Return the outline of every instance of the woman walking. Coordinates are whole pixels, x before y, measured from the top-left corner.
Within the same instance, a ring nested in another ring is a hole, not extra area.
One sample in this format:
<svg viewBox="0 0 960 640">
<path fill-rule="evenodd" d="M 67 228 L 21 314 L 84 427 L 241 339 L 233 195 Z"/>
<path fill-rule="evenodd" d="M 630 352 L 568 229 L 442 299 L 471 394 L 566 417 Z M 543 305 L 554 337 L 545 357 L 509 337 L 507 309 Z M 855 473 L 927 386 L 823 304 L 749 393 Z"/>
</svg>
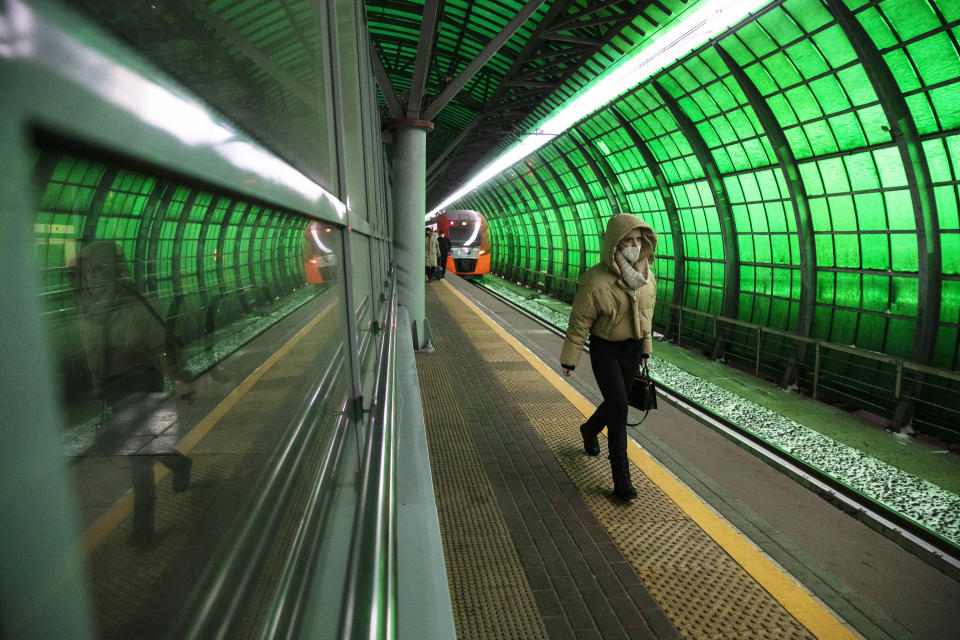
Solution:
<svg viewBox="0 0 960 640">
<path fill-rule="evenodd" d="M 627 452 L 626 422 L 628 411 L 628 397 L 634 376 L 641 363 L 645 365 L 652 348 L 652 321 L 657 285 L 651 269 L 657 240 L 656 234 L 648 224 L 633 214 L 618 214 L 609 219 L 604 236 L 600 262 L 586 271 L 579 281 L 560 358 L 563 375 L 569 376 L 579 361 L 585 341 L 589 335 L 591 367 L 604 401 L 580 428 L 586 454 L 593 456 L 600 454 L 597 434 L 607 427 L 608 449 L 615 496 L 626 499 L 636 498 L 637 493 L 631 482 Z"/>
</svg>

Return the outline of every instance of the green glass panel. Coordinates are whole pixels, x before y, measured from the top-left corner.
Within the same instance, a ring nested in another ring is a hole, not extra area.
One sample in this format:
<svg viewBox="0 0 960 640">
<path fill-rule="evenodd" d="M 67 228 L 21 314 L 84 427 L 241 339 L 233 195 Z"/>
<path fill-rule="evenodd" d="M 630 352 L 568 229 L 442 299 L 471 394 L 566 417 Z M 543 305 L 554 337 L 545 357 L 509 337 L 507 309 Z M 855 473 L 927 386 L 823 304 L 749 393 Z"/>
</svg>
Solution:
<svg viewBox="0 0 960 640">
<path fill-rule="evenodd" d="M 856 308 L 860 308 L 862 297 L 862 286 L 860 274 L 852 273 L 838 272 L 836 275 L 836 303 L 841 306 Z"/>
<path fill-rule="evenodd" d="M 854 269 L 861 268 L 861 254 L 858 236 L 851 234 L 836 235 L 835 242 L 835 247 L 836 267 L 841 268 L 850 268 Z"/>
<path fill-rule="evenodd" d="M 889 236 L 882 234 L 865 234 L 860 236 L 861 244 L 862 267 L 866 269 L 883 270 L 885 271 L 890 269 L 890 253 Z"/>
<path fill-rule="evenodd" d="M 918 256 L 917 237 L 913 234 L 892 234 L 890 237 L 891 251 L 891 258 L 892 270 L 900 272 L 916 272 L 918 269 Z"/>
<path fill-rule="evenodd" d="M 940 322 L 947 323 L 960 323 L 960 281 L 948 281 L 941 282 L 941 289 L 942 293 L 941 300 Z"/>
<path fill-rule="evenodd" d="M 824 115 L 817 100 L 808 86 L 804 85 L 790 89 L 784 93 L 799 120 L 804 121 L 822 117 Z"/>
<path fill-rule="evenodd" d="M 754 55 L 746 46 L 737 35 L 731 35 L 721 41 L 721 45 L 730 55 L 738 65 L 742 66 L 755 59 Z"/>
<path fill-rule="evenodd" d="M 881 107 L 878 105 L 858 110 L 857 115 L 860 120 L 862 129 L 867 138 L 868 144 L 878 144 L 890 141 L 891 137 L 888 121 Z"/>
<path fill-rule="evenodd" d="M 915 90 L 921 86 L 920 81 L 909 58 L 904 51 L 898 49 L 890 52 L 884 56 L 884 60 L 898 84 L 901 91 L 906 92 Z"/>
<path fill-rule="evenodd" d="M 818 120 L 801 126 L 812 150 L 815 155 L 824 155 L 837 152 L 839 149 L 829 125 L 825 120 Z"/>
<path fill-rule="evenodd" d="M 837 68 L 855 60 L 857 54 L 839 25 L 834 25 L 822 31 L 813 35 L 813 40 L 831 68 Z"/>
<path fill-rule="evenodd" d="M 836 76 L 832 75 L 828 75 L 810 82 L 809 87 L 819 104 L 824 113 L 832 113 L 846 109 L 851 106 L 847 97 Z"/>
<path fill-rule="evenodd" d="M 931 176 L 931 180 L 935 183 L 948 181 L 952 178 L 949 158 L 944 143 L 942 139 L 926 140 L 922 144 L 924 153 Z"/>
<path fill-rule="evenodd" d="M 833 196 L 828 198 L 831 215 L 831 219 L 833 230 L 838 231 L 858 231 L 856 215 L 853 205 L 852 197 L 848 195 L 842 196 Z"/>
<path fill-rule="evenodd" d="M 906 102 L 918 131 L 921 134 L 935 133 L 939 131 L 939 127 L 936 116 L 935 116 L 927 94 L 922 93 L 911 95 L 906 97 Z"/>
<path fill-rule="evenodd" d="M 766 213 L 766 219 L 771 232 L 778 233 L 786 232 L 792 229 L 786 214 L 786 209 L 782 201 L 766 202 L 764 206 Z"/>
<path fill-rule="evenodd" d="M 800 173 L 805 190 L 808 196 L 824 195 L 825 191 L 818 164 L 814 162 L 808 162 L 798 165 L 798 169 Z"/>
<path fill-rule="evenodd" d="M 823 180 L 825 193 L 834 193 L 851 191 L 850 185 L 847 179 L 847 173 L 844 166 L 842 158 L 829 158 L 818 162 L 820 174 Z"/>
<path fill-rule="evenodd" d="M 873 192 L 869 193 L 858 193 L 854 195 L 854 205 L 857 212 L 859 223 L 859 227 L 864 230 L 883 230 L 887 228 L 883 195 L 878 192 Z"/>
<path fill-rule="evenodd" d="M 771 261 L 771 248 L 769 238 L 769 236 L 763 235 L 756 235 L 753 237 L 754 241 L 755 262 L 770 263 Z"/>
<path fill-rule="evenodd" d="M 755 22 L 751 22 L 738 30 L 737 35 L 749 49 L 755 57 L 760 57 L 775 50 L 778 44 L 772 40 L 767 32 L 763 29 Z"/>
<path fill-rule="evenodd" d="M 866 142 L 857 119 L 853 113 L 849 112 L 830 117 L 828 121 L 832 133 L 840 150 L 848 150 L 865 146 Z"/>
<path fill-rule="evenodd" d="M 829 12 L 820 0 L 789 0 L 782 6 L 793 16 L 804 32 L 809 33 L 832 21 L 833 19 Z"/>
<path fill-rule="evenodd" d="M 780 89 L 764 66 L 760 64 L 750 64 L 743 69 L 750 80 L 761 94 L 767 96 L 776 92 Z M 773 108 L 773 103 L 770 107 Z"/>
<path fill-rule="evenodd" d="M 884 201 L 887 214 L 887 223 L 886 228 L 893 230 L 916 230 L 916 224 L 911 195 L 907 189 L 884 191 Z"/>
<path fill-rule="evenodd" d="M 916 66 L 925 85 L 954 80 L 960 75 L 960 58 L 957 54 L 956 48 L 947 33 L 942 32 L 907 45 L 907 49 Z"/>
<path fill-rule="evenodd" d="M 857 106 L 873 102 L 877 100 L 876 94 L 870 81 L 862 66 L 855 65 L 841 70 L 837 72 L 837 76 L 846 91 L 849 98 L 853 105 Z"/>
<path fill-rule="evenodd" d="M 803 80 L 786 54 L 781 51 L 763 60 L 762 62 L 770 74 L 781 88 L 785 88 L 798 83 Z"/>
<path fill-rule="evenodd" d="M 757 203 L 748 205 L 748 209 L 752 231 L 763 233 L 768 233 L 768 222 L 766 216 L 766 210 L 763 204 Z"/>
<path fill-rule="evenodd" d="M 940 22 L 926 0 L 884 0 L 880 5 L 881 10 L 901 40 L 907 40 L 936 28 L 940 26 Z"/>
<path fill-rule="evenodd" d="M 875 8 L 870 8 L 857 14 L 857 18 L 861 23 L 878 48 L 883 49 L 897 44 L 897 39 L 890 29 L 886 21 Z"/>
<path fill-rule="evenodd" d="M 710 121 L 707 121 L 696 124 L 697 130 L 701 135 L 708 148 L 713 149 L 721 145 L 722 144 L 719 136 Z"/>
<path fill-rule="evenodd" d="M 761 16 L 758 21 L 764 28 L 771 35 L 782 45 L 801 37 L 805 34 L 794 21 L 789 13 L 781 10 L 774 10 L 766 13 Z"/>
<path fill-rule="evenodd" d="M 939 120 L 939 125 L 942 130 L 947 130 L 960 128 L 960 83 L 956 82 L 955 83 L 933 89 L 929 93 L 931 102 L 934 110 Z"/>
<path fill-rule="evenodd" d="M 772 257 L 772 263 L 782 265 L 792 264 L 790 249 L 791 249 L 787 236 L 783 235 L 772 235 L 770 238 Z"/>
<path fill-rule="evenodd" d="M 817 302 L 823 304 L 834 304 L 836 291 L 835 273 L 831 272 L 817 271 L 817 285 L 816 289 L 817 295 Z"/>
<path fill-rule="evenodd" d="M 760 194 L 753 174 L 744 174 L 737 176 L 731 176 L 725 183 L 729 188 L 728 196 L 731 201 L 740 202 L 746 202 L 755 201 L 760 199 Z"/>
<path fill-rule="evenodd" d="M 914 317 L 917 315 L 918 297 L 918 282 L 916 278 L 893 277 L 891 280 L 891 297 L 889 303 L 889 313 Z"/>
<path fill-rule="evenodd" d="M 907 185 L 907 179 L 904 170 L 899 149 L 892 147 L 884 149 L 880 149 L 873 152 L 877 167 L 881 183 L 885 188 L 898 187 L 902 187 Z"/>
<path fill-rule="evenodd" d="M 943 273 L 949 275 L 960 275 L 960 234 L 952 233 L 941 233 L 941 245 L 942 265 Z"/>
<path fill-rule="evenodd" d="M 794 64 L 804 78 L 810 78 L 830 70 L 829 69 L 819 50 L 812 44 L 810 40 L 803 40 L 790 47 L 789 51 L 789 55 Z"/>
<path fill-rule="evenodd" d="M 945 186 L 943 187 L 936 187 L 934 190 L 939 226 L 943 229 L 957 229 L 960 224 L 960 220 L 958 220 L 958 196 L 955 186 Z"/>
<path fill-rule="evenodd" d="M 850 179 L 851 189 L 855 191 L 880 188 L 880 184 L 873 158 L 870 154 L 864 153 L 850 155 L 843 158 L 843 162 Z"/>
</svg>

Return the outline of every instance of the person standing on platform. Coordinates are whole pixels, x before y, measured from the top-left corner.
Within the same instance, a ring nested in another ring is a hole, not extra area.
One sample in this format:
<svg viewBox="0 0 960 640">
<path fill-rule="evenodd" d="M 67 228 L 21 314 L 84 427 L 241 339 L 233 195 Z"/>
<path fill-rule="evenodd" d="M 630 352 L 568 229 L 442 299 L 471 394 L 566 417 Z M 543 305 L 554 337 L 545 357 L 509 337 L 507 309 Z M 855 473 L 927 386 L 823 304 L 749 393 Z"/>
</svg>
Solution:
<svg viewBox="0 0 960 640">
<path fill-rule="evenodd" d="M 436 279 L 442 279 L 445 275 L 447 259 L 450 251 L 450 240 L 442 230 L 438 232 L 439 257 L 437 273 Z"/>
<path fill-rule="evenodd" d="M 167 363 L 177 346 L 168 338 L 164 321 L 129 281 L 129 268 L 122 248 L 110 240 L 98 240 L 85 245 L 70 277 L 77 291 L 79 334 L 87 361 L 94 396 L 102 406 L 101 423 L 96 427 L 93 453 L 106 456 L 125 456 L 129 460 L 133 487 L 133 528 L 127 542 L 132 546 L 149 547 L 158 541 L 154 528 L 156 493 L 153 464 L 158 461 L 173 471 L 172 491 L 183 492 L 190 488 L 192 459 L 173 448 L 180 429 L 176 425 L 176 404 L 166 390 L 165 372 L 175 379 L 174 387 L 187 384 L 182 371 Z"/>
<path fill-rule="evenodd" d="M 652 318 L 656 299 L 657 285 L 652 269 L 657 238 L 653 228 L 634 214 L 614 215 L 607 224 L 599 263 L 587 270 L 579 281 L 560 358 L 563 374 L 569 377 L 579 361 L 585 341 L 589 335 L 591 366 L 603 400 L 594 413 L 580 428 L 586 454 L 593 456 L 600 454 L 598 433 L 607 427 L 608 449 L 615 495 L 624 499 L 636 498 L 637 493 L 631 482 L 627 452 L 626 426 L 629 394 L 634 376 L 641 364 L 645 365 L 652 349 Z"/>
<path fill-rule="evenodd" d="M 425 240 L 425 272 L 426 282 L 431 282 L 436 271 L 440 251 L 438 241 L 431 228 L 427 228 Z"/>
</svg>

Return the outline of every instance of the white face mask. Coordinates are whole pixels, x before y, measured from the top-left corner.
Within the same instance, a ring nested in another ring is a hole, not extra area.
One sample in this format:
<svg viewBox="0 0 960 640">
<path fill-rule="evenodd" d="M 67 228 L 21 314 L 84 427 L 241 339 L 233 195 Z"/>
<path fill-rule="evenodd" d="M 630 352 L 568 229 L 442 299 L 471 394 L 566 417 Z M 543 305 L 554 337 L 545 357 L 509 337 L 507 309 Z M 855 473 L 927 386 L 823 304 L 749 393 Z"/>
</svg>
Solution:
<svg viewBox="0 0 960 640">
<path fill-rule="evenodd" d="M 641 247 L 637 246 L 628 246 L 621 249 L 622 254 L 627 261 L 632 264 L 638 261 L 640 256 Z"/>
</svg>

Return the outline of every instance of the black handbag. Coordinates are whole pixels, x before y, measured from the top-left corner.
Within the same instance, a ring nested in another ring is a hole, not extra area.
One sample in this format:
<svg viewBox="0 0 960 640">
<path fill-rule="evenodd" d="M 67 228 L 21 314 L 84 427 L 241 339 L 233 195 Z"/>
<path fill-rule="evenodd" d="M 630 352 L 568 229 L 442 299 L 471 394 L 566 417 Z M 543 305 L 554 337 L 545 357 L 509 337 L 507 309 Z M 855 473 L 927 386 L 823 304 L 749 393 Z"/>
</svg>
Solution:
<svg viewBox="0 0 960 640">
<path fill-rule="evenodd" d="M 649 377 L 649 370 L 647 366 L 643 366 L 637 372 L 634 377 L 628 400 L 629 404 L 635 408 L 646 412 L 643 418 L 638 423 L 626 423 L 630 426 L 637 426 L 645 420 L 650 410 L 657 408 L 656 383 Z"/>
</svg>

